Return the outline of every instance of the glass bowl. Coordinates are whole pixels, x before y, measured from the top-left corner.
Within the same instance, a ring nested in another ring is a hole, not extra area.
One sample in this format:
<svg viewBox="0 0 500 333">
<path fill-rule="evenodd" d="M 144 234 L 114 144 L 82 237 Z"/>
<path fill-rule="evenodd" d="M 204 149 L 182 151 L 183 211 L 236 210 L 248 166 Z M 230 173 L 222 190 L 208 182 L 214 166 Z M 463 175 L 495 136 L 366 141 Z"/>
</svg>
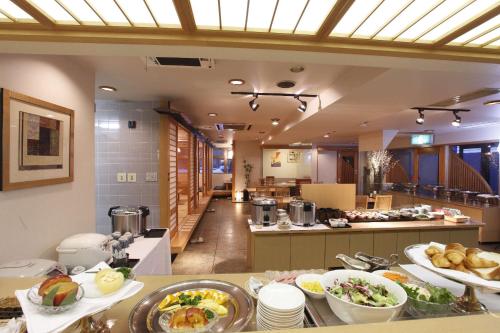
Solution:
<svg viewBox="0 0 500 333">
<path fill-rule="evenodd" d="M 83 298 L 84 294 L 84 289 L 79 284 L 75 301 L 71 304 L 59 306 L 48 306 L 42 304 L 42 296 L 38 295 L 38 291 L 40 287 L 41 283 L 39 283 L 32 287 L 28 292 L 27 297 L 30 302 L 39 310 L 46 313 L 51 314 L 55 314 L 64 312 L 72 308 Z"/>
<path fill-rule="evenodd" d="M 407 312 L 412 316 L 417 318 L 422 317 L 427 317 L 442 316 L 453 312 L 454 303 L 445 304 L 433 303 L 425 301 L 412 298 L 408 296 L 407 307 Z"/>
<path fill-rule="evenodd" d="M 209 319 L 207 325 L 197 328 L 170 328 L 169 323 L 176 310 L 173 311 L 165 312 L 159 318 L 159 325 L 165 332 L 170 333 L 200 333 L 209 331 L 216 323 L 219 319 L 218 315 L 213 310 L 208 310 L 213 313 L 213 318 Z M 203 307 L 199 309 L 205 310 Z"/>
</svg>

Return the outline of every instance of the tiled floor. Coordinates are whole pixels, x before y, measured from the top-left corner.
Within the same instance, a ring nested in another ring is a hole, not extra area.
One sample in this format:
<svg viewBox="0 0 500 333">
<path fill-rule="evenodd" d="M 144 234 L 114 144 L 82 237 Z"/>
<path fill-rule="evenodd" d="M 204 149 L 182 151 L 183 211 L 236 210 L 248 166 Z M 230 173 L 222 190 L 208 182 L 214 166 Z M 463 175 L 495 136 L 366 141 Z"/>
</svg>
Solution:
<svg viewBox="0 0 500 333">
<path fill-rule="evenodd" d="M 247 240 L 247 222 L 250 205 L 246 204 L 233 204 L 230 200 L 224 199 L 214 199 L 210 204 L 208 210 L 212 209 L 216 212 L 206 212 L 193 234 L 192 239 L 196 239 L 200 236 L 204 238 L 204 242 L 197 244 L 188 244 L 184 252 L 180 253 L 175 259 L 172 265 L 174 274 L 195 274 L 218 273 L 236 273 L 249 271 L 246 262 Z"/>
</svg>

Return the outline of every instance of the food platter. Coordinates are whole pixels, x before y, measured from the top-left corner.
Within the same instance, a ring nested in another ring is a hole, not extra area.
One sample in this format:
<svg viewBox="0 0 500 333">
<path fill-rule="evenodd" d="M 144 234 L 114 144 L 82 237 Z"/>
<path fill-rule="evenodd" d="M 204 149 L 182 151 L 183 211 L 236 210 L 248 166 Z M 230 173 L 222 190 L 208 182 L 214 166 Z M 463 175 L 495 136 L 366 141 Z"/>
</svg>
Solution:
<svg viewBox="0 0 500 333">
<path fill-rule="evenodd" d="M 219 318 L 209 331 L 212 332 L 238 332 L 243 330 L 252 319 L 254 311 L 254 306 L 252 298 L 245 290 L 238 286 L 228 282 L 213 280 L 189 280 L 166 286 L 159 289 L 146 296 L 134 306 L 129 317 L 129 331 L 135 333 L 163 332 L 164 330 L 160 327 L 159 320 L 161 312 L 157 310 L 159 304 L 167 295 L 190 290 L 213 289 L 230 295 L 230 299 L 227 303 L 228 312 L 227 316 Z"/>
</svg>

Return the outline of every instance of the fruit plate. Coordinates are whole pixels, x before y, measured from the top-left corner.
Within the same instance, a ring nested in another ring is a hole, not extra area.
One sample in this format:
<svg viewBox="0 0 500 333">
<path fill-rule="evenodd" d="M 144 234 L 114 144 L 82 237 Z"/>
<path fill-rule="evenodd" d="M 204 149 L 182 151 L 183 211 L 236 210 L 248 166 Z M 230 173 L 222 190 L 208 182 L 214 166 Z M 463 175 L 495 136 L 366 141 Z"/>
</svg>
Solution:
<svg viewBox="0 0 500 333">
<path fill-rule="evenodd" d="M 57 306 L 50 306 L 42 304 L 42 296 L 38 295 L 38 291 L 40 287 L 41 283 L 38 283 L 29 290 L 27 296 L 28 300 L 38 309 L 46 313 L 51 314 L 61 313 L 66 311 L 72 308 L 82 299 L 84 295 L 84 291 L 80 284 L 78 287 L 77 293 L 75 297 L 75 301 L 70 304 Z"/>
<path fill-rule="evenodd" d="M 254 311 L 254 304 L 252 298 L 243 288 L 228 282 L 213 280 L 190 280 L 177 283 L 163 287 L 153 292 L 145 297 L 135 305 L 130 314 L 129 319 L 129 331 L 133 333 L 160 332 L 164 331 L 159 323 L 162 313 L 158 310 L 158 304 L 169 294 L 190 290 L 211 289 L 231 295 L 226 305 L 228 312 L 227 316 L 219 317 L 210 331 L 215 332 L 238 332 L 243 330 L 252 319 Z"/>
</svg>

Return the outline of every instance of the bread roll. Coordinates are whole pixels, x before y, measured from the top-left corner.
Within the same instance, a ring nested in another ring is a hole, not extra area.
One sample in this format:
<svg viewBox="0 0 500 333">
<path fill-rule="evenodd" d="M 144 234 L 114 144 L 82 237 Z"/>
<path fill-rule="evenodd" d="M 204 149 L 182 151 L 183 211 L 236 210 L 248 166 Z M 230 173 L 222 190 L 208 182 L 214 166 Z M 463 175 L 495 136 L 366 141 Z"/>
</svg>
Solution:
<svg viewBox="0 0 500 333">
<path fill-rule="evenodd" d="M 467 273 L 470 271 L 465 267 L 464 262 L 461 263 L 457 265 L 453 264 L 450 267 L 450 269 L 457 270 L 455 271 L 460 271 L 466 273 Z"/>
<path fill-rule="evenodd" d="M 477 253 L 472 253 L 468 255 L 467 254 L 465 261 L 465 266 L 468 268 L 491 268 L 499 266 L 499 264 L 495 261 L 482 258 L 480 258 Z"/>
<path fill-rule="evenodd" d="M 440 268 L 450 268 L 452 264 L 444 255 L 443 253 L 437 253 L 439 254 L 435 254 L 431 259 L 432 264 L 437 267 Z"/>
<path fill-rule="evenodd" d="M 430 245 L 425 251 L 426 255 L 430 258 L 431 258 L 436 254 L 442 253 L 442 250 L 437 247 L 433 245 Z"/>
<path fill-rule="evenodd" d="M 464 260 L 466 258 L 465 253 L 462 252 L 457 250 L 448 250 L 444 252 L 444 256 L 451 262 L 455 265 L 457 265 L 461 264 Z"/>
<path fill-rule="evenodd" d="M 466 254 L 466 249 L 462 244 L 458 243 L 450 243 L 445 247 L 445 251 L 451 250 L 455 250 L 464 253 L 462 254 Z"/>
</svg>

